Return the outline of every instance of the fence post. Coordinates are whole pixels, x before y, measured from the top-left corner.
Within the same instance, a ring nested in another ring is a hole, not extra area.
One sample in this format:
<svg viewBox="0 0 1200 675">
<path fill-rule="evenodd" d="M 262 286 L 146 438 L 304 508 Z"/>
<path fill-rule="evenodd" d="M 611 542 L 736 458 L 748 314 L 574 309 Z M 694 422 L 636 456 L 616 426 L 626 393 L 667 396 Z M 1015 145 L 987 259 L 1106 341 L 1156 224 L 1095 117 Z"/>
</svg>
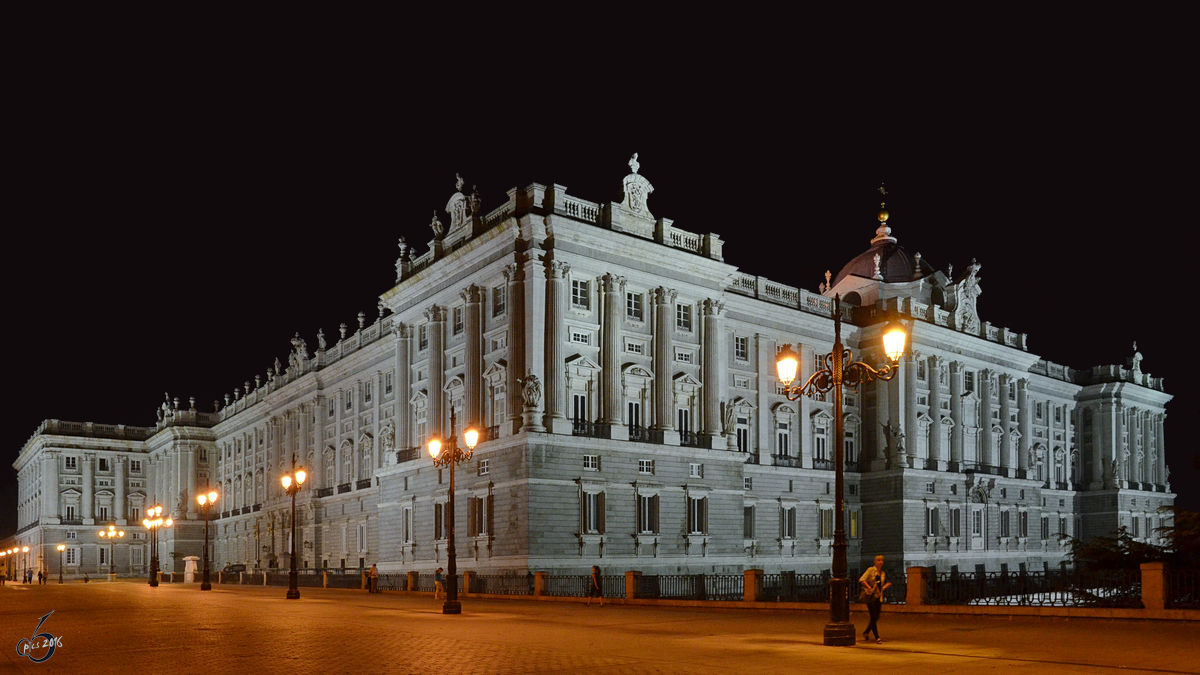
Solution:
<svg viewBox="0 0 1200 675">
<path fill-rule="evenodd" d="M 757 602 L 759 598 L 759 592 L 764 571 L 760 569 L 748 569 L 744 571 L 744 596 L 743 598 L 745 602 Z"/>
<path fill-rule="evenodd" d="M 635 599 L 637 596 L 637 589 L 638 583 L 642 574 L 640 571 L 625 571 L 625 595 L 626 599 Z"/>
<path fill-rule="evenodd" d="M 266 571 L 264 571 L 263 574 L 263 583 L 264 587 L 268 585 L 268 576 Z"/>
<path fill-rule="evenodd" d="M 366 590 L 368 587 L 368 578 L 366 570 L 360 572 L 360 590 Z"/>
<path fill-rule="evenodd" d="M 1143 607 L 1147 609 L 1161 610 L 1166 609 L 1167 593 L 1167 565 L 1163 562 L 1149 562 L 1140 564 L 1141 574 L 1141 595 Z"/>
<path fill-rule="evenodd" d="M 470 591 L 470 584 L 472 572 L 468 571 L 464 571 L 462 574 L 462 586 L 460 592 L 463 596 L 469 595 Z"/>
<path fill-rule="evenodd" d="M 544 595 L 548 576 L 548 572 L 540 571 L 535 573 L 534 578 L 534 596 L 539 597 Z"/>
<path fill-rule="evenodd" d="M 322 588 L 328 588 L 328 570 L 322 572 Z"/>
<path fill-rule="evenodd" d="M 414 571 L 409 571 L 407 574 L 407 590 L 411 592 L 416 591 L 418 586 L 418 572 Z"/>
<path fill-rule="evenodd" d="M 244 584 L 244 577 L 245 573 L 243 572 L 238 572 L 238 584 L 240 585 Z"/>
<path fill-rule="evenodd" d="M 906 605 L 910 607 L 924 605 L 927 594 L 928 579 L 930 567 L 907 567 L 907 576 Z"/>
</svg>

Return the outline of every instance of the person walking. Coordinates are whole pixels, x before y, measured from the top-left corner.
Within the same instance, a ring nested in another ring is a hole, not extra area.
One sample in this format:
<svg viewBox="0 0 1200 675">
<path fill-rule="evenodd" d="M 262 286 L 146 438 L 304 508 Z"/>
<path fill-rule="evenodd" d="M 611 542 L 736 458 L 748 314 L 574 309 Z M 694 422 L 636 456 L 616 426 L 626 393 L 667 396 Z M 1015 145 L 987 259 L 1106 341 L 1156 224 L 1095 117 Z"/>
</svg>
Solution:
<svg viewBox="0 0 1200 675">
<path fill-rule="evenodd" d="M 38 585 L 43 585 L 44 581 L 44 577 L 43 573 L 40 569 L 38 572 Z"/>
<path fill-rule="evenodd" d="M 598 566 L 593 566 L 588 581 L 588 606 L 591 605 L 592 598 L 599 598 L 599 606 L 603 608 L 603 599 L 600 570 Z"/>
<path fill-rule="evenodd" d="M 439 567 L 435 573 L 435 600 L 443 597 L 445 593 L 445 589 L 443 581 L 443 568 Z"/>
<path fill-rule="evenodd" d="M 378 593 L 378 572 L 376 564 L 372 564 L 368 574 L 369 580 L 369 593 Z"/>
<path fill-rule="evenodd" d="M 891 584 L 886 581 L 886 575 L 883 571 L 884 561 L 884 556 L 876 555 L 874 561 L 874 565 L 866 570 L 859 580 L 863 590 L 862 594 L 865 596 L 870 618 L 870 622 L 863 634 L 865 640 L 870 641 L 870 635 L 873 631 L 877 645 L 882 643 L 878 631 L 877 622 L 880 617 L 883 593 Z"/>
</svg>

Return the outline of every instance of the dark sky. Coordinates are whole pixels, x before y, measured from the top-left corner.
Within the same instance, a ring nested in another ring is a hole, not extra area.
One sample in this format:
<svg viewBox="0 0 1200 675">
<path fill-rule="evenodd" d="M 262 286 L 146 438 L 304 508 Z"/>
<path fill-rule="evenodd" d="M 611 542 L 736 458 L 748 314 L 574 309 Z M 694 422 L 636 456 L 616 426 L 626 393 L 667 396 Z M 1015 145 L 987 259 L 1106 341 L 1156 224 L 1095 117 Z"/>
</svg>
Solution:
<svg viewBox="0 0 1200 675">
<path fill-rule="evenodd" d="M 1146 372 L 1166 378 L 1173 400 L 1166 429 L 1172 483 L 1184 507 L 1200 508 L 1188 421 L 1200 397 L 1187 391 L 1189 346 L 1173 350 L 1171 339 L 1191 337 L 1181 321 L 1193 312 L 1183 270 L 1193 268 L 1194 171 L 1179 159 L 1195 157 L 1195 137 L 1181 95 L 1150 76 L 1031 72 L 1027 81 L 995 71 L 991 86 L 934 78 L 924 87 L 876 97 L 880 84 L 820 88 L 779 63 L 769 75 L 653 78 L 640 91 L 528 73 L 474 74 L 460 86 L 451 79 L 410 80 L 411 71 L 327 72 L 280 82 L 223 63 L 212 74 L 192 64 L 178 78 L 114 77 L 81 66 L 60 81 L 24 83 L 17 147 L 18 180 L 11 184 L 5 281 L 10 291 L 4 337 L 10 375 L 0 479 L 0 536 L 15 530 L 16 476 L 10 465 L 43 418 L 150 426 L 163 395 L 196 396 L 201 409 L 286 355 L 294 331 L 314 346 L 318 327 L 332 337 L 361 310 L 374 319 L 377 296 L 392 287 L 399 235 L 423 252 L 431 236 L 427 223 L 453 192 L 456 172 L 481 192 L 486 212 L 504 203 L 506 189 L 535 182 L 565 184 L 570 194 L 598 202 L 616 200 L 633 151 L 654 188 L 648 207 L 686 231 L 720 233 L 728 260 L 750 273 L 815 291 L 823 275 L 867 249 L 875 228 L 879 181 L 886 183 L 894 237 L 939 269 L 980 261 L 980 318 L 1028 334 L 1030 351 L 1075 368 L 1124 362 L 1137 339 Z M 1084 95 L 1100 80 L 1105 96 Z"/>
</svg>

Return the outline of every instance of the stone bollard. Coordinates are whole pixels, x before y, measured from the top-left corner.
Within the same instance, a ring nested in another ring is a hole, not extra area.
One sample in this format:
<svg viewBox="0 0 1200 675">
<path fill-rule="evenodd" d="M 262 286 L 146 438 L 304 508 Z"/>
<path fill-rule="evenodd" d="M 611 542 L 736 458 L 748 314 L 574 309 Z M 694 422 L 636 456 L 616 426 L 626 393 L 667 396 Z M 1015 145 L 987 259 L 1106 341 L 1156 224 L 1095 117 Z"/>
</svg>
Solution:
<svg viewBox="0 0 1200 675">
<path fill-rule="evenodd" d="M 368 589 L 368 574 L 365 570 L 360 572 L 360 590 L 364 590 Z"/>
<path fill-rule="evenodd" d="M 748 569 L 744 571 L 744 602 L 758 602 L 764 571 L 760 569 Z"/>
<path fill-rule="evenodd" d="M 625 595 L 626 599 L 635 599 L 637 596 L 637 589 L 638 583 L 642 574 L 640 571 L 626 571 L 625 576 Z"/>
<path fill-rule="evenodd" d="M 417 590 L 418 584 L 418 572 L 412 571 L 407 573 L 407 590 L 411 592 Z"/>
<path fill-rule="evenodd" d="M 928 580 L 930 568 L 926 567 L 910 567 L 906 569 L 907 577 L 906 605 L 910 607 L 925 605 L 927 596 Z"/>
<path fill-rule="evenodd" d="M 1163 562 L 1149 562 L 1140 564 L 1141 574 L 1141 596 L 1143 607 L 1147 609 L 1162 610 L 1166 609 L 1167 595 L 1167 579 L 1168 565 Z"/>
<path fill-rule="evenodd" d="M 534 596 L 537 597 L 544 596 L 546 584 L 549 575 L 548 572 L 541 571 L 535 573 L 534 588 Z"/>
<path fill-rule="evenodd" d="M 327 570 L 322 572 L 322 588 L 328 588 L 328 580 L 329 574 Z"/>
<path fill-rule="evenodd" d="M 462 573 L 462 582 L 460 590 L 460 594 L 464 596 L 468 595 L 470 593 L 472 572 L 468 571 Z"/>
<path fill-rule="evenodd" d="M 264 570 L 263 575 L 263 585 L 264 587 L 268 585 L 268 574 Z"/>
</svg>

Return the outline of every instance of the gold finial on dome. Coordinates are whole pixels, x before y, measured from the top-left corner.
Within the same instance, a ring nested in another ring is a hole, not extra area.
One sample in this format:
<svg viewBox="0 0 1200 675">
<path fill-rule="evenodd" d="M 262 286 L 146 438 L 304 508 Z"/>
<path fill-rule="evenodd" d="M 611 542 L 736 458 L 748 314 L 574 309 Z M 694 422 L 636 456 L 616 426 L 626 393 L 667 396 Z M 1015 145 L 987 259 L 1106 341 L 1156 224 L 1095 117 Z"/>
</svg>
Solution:
<svg viewBox="0 0 1200 675">
<path fill-rule="evenodd" d="M 888 212 L 885 208 L 885 203 L 881 201 L 881 207 L 877 217 L 881 223 L 886 222 L 889 216 Z M 886 196 L 887 192 L 882 182 L 878 190 L 882 195 Z"/>
</svg>

